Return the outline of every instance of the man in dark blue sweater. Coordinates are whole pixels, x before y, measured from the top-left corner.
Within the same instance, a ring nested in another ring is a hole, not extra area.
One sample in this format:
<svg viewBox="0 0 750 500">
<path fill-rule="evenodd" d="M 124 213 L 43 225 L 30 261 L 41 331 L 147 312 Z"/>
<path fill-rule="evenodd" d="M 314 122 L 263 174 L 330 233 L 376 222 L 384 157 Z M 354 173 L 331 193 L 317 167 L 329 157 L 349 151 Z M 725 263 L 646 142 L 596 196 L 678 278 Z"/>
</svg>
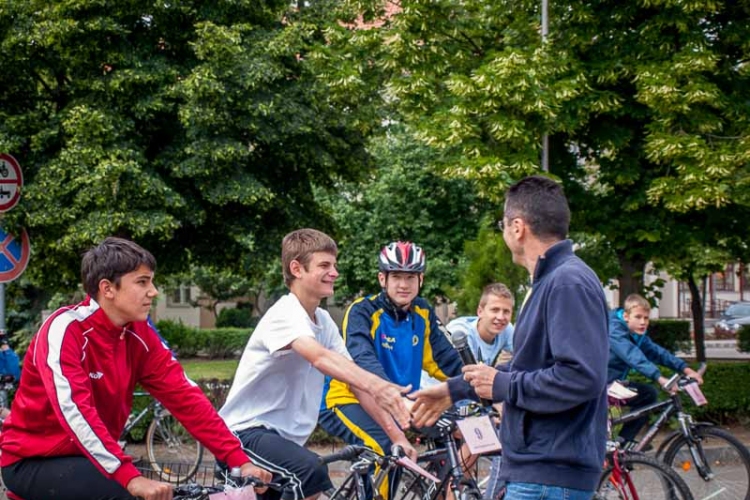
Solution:
<svg viewBox="0 0 750 500">
<path fill-rule="evenodd" d="M 517 315 L 514 342 L 514 357 L 510 363 L 496 368 L 480 364 L 463 367 L 464 376 L 415 393 L 414 422 L 417 426 L 431 424 L 452 401 L 478 397 L 504 402 L 505 411 L 501 427 L 503 454 L 502 478 L 508 482 L 507 500 L 552 499 L 589 500 L 593 495 L 602 469 L 607 433 L 607 409 L 606 388 L 608 349 L 608 310 L 602 287 L 594 272 L 573 253 L 572 242 L 566 239 L 570 218 L 567 201 L 560 186 L 548 178 L 533 175 L 518 182 L 507 191 L 502 227 L 504 239 L 512 253 L 514 262 L 526 268 L 532 279 L 531 288 Z"/>
</svg>

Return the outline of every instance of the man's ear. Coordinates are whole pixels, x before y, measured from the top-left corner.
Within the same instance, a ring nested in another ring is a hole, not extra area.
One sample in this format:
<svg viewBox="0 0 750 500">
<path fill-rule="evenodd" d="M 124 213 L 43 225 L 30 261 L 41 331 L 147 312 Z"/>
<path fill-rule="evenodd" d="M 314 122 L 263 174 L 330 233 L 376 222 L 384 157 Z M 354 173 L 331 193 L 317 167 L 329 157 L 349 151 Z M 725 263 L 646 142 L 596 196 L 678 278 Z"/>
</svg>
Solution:
<svg viewBox="0 0 750 500">
<path fill-rule="evenodd" d="M 297 259 L 291 261 L 289 265 L 290 273 L 296 278 L 301 278 L 302 272 L 302 265 Z"/>
</svg>

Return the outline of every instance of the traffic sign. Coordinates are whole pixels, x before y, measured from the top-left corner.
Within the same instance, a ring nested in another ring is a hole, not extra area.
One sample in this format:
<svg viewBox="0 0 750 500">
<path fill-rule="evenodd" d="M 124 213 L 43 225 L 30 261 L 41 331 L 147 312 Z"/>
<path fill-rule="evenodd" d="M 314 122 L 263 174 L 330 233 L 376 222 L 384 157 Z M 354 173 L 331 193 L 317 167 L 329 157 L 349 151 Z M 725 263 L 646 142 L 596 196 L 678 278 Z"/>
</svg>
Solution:
<svg viewBox="0 0 750 500">
<path fill-rule="evenodd" d="M 5 212 L 15 207 L 19 200 L 23 183 L 23 175 L 19 164 L 13 156 L 5 153 L 0 153 L 0 213 Z"/>
<path fill-rule="evenodd" d="M 20 239 L 8 233 L 0 227 L 0 283 L 5 283 L 13 281 L 21 275 L 25 270 L 30 258 L 30 244 L 28 235 L 25 229 L 22 230 Z"/>
</svg>

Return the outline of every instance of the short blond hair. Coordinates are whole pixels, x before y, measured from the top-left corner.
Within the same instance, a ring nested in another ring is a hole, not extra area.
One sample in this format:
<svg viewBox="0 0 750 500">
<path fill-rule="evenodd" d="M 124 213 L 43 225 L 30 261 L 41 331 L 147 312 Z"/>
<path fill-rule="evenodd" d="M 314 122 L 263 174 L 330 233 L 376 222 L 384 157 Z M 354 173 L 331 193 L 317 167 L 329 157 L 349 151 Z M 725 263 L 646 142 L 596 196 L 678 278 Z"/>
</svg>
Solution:
<svg viewBox="0 0 750 500">
<path fill-rule="evenodd" d="M 296 260 L 307 270 L 313 254 L 319 252 L 324 252 L 337 256 L 337 244 L 331 237 L 320 231 L 308 228 L 296 230 L 286 235 L 282 242 L 282 247 L 281 256 L 284 280 L 285 284 L 288 286 L 293 282 L 295 278 L 290 269 L 290 265 L 292 261 Z"/>
<path fill-rule="evenodd" d="M 513 295 L 510 290 L 505 284 L 498 282 L 487 285 L 483 288 L 482 294 L 479 301 L 479 306 L 484 307 L 488 300 L 489 295 L 494 295 L 498 297 L 508 299 L 513 303 L 514 299 Z"/>
<path fill-rule="evenodd" d="M 625 312 L 629 312 L 636 307 L 642 308 L 647 311 L 651 311 L 651 304 L 642 296 L 638 294 L 630 294 L 625 300 L 623 308 Z"/>
</svg>

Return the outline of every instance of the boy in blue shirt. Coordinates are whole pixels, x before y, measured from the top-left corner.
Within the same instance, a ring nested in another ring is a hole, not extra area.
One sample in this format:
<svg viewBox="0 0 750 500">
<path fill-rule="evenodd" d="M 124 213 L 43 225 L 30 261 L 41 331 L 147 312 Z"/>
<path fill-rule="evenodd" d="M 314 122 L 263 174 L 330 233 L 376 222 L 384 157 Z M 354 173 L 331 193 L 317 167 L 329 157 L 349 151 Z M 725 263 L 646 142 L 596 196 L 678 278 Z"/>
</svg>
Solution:
<svg viewBox="0 0 750 500">
<path fill-rule="evenodd" d="M 624 307 L 612 311 L 609 322 L 610 352 L 608 367 L 608 384 L 616 380 L 626 381 L 631 370 L 635 370 L 664 387 L 668 379 L 662 375 L 657 365 L 665 366 L 703 383 L 702 377 L 685 362 L 651 340 L 647 335 L 647 329 L 649 324 L 650 304 L 645 298 L 637 294 L 631 294 L 625 300 Z M 638 394 L 625 402 L 633 410 L 644 407 L 657 401 L 657 390 L 650 384 L 628 381 L 628 387 L 636 390 Z M 618 436 L 627 444 L 634 442 L 639 431 L 648 420 L 648 415 L 624 424 Z"/>
</svg>

